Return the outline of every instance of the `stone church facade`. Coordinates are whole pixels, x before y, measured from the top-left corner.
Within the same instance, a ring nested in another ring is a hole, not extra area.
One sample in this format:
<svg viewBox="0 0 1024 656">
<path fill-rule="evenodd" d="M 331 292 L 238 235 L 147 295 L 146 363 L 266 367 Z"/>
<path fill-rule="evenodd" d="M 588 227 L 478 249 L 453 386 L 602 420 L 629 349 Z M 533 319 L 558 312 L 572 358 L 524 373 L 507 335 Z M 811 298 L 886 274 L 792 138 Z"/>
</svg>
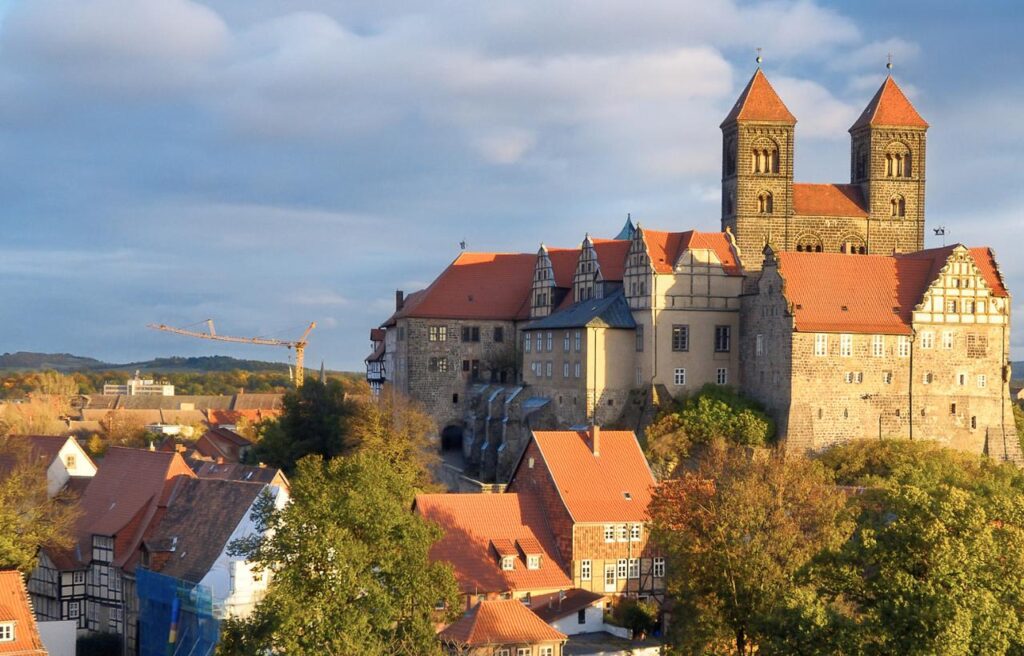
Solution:
<svg viewBox="0 0 1024 656">
<path fill-rule="evenodd" d="M 577 248 L 542 247 L 536 254 L 462 253 L 428 288 L 398 300 L 395 313 L 374 334 L 374 354 L 367 362 L 378 388 L 384 370 L 391 390 L 423 402 L 449 438 L 455 438 L 482 479 L 502 481 L 526 447 L 530 430 L 564 428 L 596 423 L 637 430 L 658 402 L 698 390 L 705 384 L 731 385 L 761 401 L 777 419 L 785 449 L 799 453 L 854 439 L 931 439 L 962 449 L 1014 461 L 1021 460 L 1009 404 L 1009 296 L 991 250 L 957 245 L 924 251 L 926 144 L 927 125 L 890 75 L 851 128 L 850 183 L 810 184 L 793 182 L 796 121 L 759 68 L 721 125 L 723 141 L 721 233 L 663 232 L 628 223 L 614 239 L 585 238 Z"/>
</svg>

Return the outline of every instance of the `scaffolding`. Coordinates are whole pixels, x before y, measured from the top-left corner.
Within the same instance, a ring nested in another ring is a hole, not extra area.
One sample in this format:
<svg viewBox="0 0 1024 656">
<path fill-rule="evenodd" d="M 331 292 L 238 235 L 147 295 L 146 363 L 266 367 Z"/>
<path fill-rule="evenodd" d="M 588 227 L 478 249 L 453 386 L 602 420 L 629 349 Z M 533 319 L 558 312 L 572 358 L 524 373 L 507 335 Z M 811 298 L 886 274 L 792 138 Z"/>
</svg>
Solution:
<svg viewBox="0 0 1024 656">
<path fill-rule="evenodd" d="M 139 656 L 213 656 L 219 637 L 219 621 L 214 617 L 211 591 L 208 587 L 159 574 L 140 568 L 137 572 L 137 590 L 139 602 Z"/>
</svg>

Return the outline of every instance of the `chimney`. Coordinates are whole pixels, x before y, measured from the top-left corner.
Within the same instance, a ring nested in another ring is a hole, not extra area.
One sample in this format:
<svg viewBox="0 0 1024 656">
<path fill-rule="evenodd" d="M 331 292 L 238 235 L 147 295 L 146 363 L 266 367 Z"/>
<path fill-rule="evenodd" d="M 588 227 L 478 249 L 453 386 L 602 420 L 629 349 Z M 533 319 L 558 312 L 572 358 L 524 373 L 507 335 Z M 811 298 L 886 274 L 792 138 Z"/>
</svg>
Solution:
<svg viewBox="0 0 1024 656">
<path fill-rule="evenodd" d="M 395 308 L 396 312 L 402 310 L 404 306 L 404 292 L 401 290 L 396 290 L 395 297 Z"/>
<path fill-rule="evenodd" d="M 591 429 L 592 447 L 593 454 L 596 456 L 600 456 L 600 427 L 597 423 L 593 424 Z"/>
</svg>

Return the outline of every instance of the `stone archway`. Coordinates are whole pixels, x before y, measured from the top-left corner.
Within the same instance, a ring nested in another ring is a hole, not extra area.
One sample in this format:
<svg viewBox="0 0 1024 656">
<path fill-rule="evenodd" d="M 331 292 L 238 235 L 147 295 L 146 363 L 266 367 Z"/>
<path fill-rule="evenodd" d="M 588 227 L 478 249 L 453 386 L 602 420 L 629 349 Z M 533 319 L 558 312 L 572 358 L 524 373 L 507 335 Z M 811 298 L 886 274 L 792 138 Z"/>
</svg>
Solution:
<svg viewBox="0 0 1024 656">
<path fill-rule="evenodd" d="M 463 443 L 464 429 L 461 424 L 450 424 L 441 431 L 441 451 L 450 451 L 457 450 L 461 452 Z"/>
</svg>

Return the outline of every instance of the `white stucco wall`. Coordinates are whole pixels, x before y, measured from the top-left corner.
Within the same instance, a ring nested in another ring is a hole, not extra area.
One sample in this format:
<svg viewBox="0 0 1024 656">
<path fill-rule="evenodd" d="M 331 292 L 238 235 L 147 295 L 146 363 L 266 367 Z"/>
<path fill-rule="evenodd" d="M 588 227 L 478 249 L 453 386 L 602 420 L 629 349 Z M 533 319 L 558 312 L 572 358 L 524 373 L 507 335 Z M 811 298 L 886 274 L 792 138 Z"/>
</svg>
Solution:
<svg viewBox="0 0 1024 656">
<path fill-rule="evenodd" d="M 550 623 L 553 628 L 567 635 L 573 635 L 581 633 L 589 633 L 605 631 L 606 629 L 603 619 L 603 601 L 598 601 L 597 603 L 585 609 L 585 623 L 581 625 L 578 621 L 578 617 L 577 612 Z"/>
<path fill-rule="evenodd" d="M 46 621 L 37 623 L 39 634 L 45 648 L 50 656 L 76 656 L 76 622 L 72 619 L 62 621 Z"/>
<path fill-rule="evenodd" d="M 97 467 L 73 438 L 68 438 L 59 451 L 57 456 L 47 469 L 47 486 L 48 494 L 51 498 L 58 493 L 68 481 L 71 476 L 92 477 L 96 475 Z"/>
</svg>

